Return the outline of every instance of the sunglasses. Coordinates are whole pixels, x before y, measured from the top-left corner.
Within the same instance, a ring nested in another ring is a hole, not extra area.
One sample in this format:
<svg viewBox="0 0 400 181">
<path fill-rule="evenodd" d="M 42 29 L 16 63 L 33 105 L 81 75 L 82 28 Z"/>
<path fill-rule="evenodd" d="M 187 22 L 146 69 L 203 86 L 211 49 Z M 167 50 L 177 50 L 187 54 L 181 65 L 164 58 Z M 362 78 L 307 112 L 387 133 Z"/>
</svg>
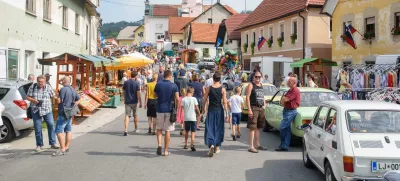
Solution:
<svg viewBox="0 0 400 181">
<path fill-rule="evenodd" d="M 262 77 L 260 76 L 255 76 L 255 78 L 260 79 Z"/>
</svg>

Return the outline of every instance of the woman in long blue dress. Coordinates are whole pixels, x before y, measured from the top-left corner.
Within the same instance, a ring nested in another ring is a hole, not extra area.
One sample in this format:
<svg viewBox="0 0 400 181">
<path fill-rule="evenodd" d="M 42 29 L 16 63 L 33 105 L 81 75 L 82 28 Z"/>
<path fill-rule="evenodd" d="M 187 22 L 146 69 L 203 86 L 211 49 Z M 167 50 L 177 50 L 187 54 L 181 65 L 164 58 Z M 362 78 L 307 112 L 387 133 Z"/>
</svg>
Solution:
<svg viewBox="0 0 400 181">
<path fill-rule="evenodd" d="M 222 86 L 220 82 L 221 78 L 221 74 L 217 72 L 213 76 L 213 81 L 214 81 L 213 85 L 207 88 L 204 95 L 203 106 L 203 111 L 205 107 L 208 100 L 209 101 L 208 108 L 205 125 L 205 136 L 204 134 L 205 143 L 209 148 L 208 157 L 212 157 L 214 153 L 220 153 L 220 147 L 223 141 L 224 137 L 224 129 L 225 119 L 228 119 L 228 116 L 223 114 L 228 113 L 227 107 L 226 90 Z M 225 112 L 223 111 L 225 107 Z"/>
</svg>

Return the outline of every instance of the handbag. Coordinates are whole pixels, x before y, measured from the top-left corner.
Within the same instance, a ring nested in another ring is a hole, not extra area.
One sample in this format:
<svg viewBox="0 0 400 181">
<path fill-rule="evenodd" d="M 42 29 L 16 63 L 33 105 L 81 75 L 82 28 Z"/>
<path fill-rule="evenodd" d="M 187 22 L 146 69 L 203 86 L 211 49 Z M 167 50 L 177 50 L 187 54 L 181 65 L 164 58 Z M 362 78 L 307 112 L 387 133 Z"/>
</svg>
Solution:
<svg viewBox="0 0 400 181">
<path fill-rule="evenodd" d="M 74 116 L 78 114 L 79 114 L 79 109 L 77 104 L 75 102 L 74 104 L 71 108 L 67 107 L 66 108 L 64 104 L 64 114 L 67 120 L 69 120 Z M 76 94 L 76 92 L 70 87 L 69 87 L 73 93 L 74 98 Z M 64 103 L 64 100 L 63 101 Z"/>
<path fill-rule="evenodd" d="M 174 94 L 173 92 L 171 98 L 172 97 L 171 105 L 173 106 L 171 106 L 172 108 L 170 115 L 170 121 L 171 123 L 175 123 L 176 122 L 177 114 L 177 109 L 175 109 L 175 104 L 176 104 L 175 100 L 175 96 L 173 94 Z M 171 83 L 172 90 L 171 88 L 172 91 L 173 88 L 173 83 Z"/>
<path fill-rule="evenodd" d="M 27 118 L 32 119 L 33 119 L 32 110 L 31 104 L 30 104 L 26 111 Z M 37 87 L 37 83 L 34 83 L 33 86 L 33 90 Z"/>
</svg>

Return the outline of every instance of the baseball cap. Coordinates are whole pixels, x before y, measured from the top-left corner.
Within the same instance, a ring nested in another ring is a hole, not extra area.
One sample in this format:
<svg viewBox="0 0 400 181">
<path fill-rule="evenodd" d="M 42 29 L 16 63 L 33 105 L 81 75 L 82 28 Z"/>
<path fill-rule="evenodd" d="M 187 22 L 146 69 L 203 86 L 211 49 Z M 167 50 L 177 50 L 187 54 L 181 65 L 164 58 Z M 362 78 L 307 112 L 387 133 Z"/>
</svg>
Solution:
<svg viewBox="0 0 400 181">
<path fill-rule="evenodd" d="M 53 76 L 51 74 L 47 73 L 45 74 L 46 78 L 48 76 Z"/>
</svg>

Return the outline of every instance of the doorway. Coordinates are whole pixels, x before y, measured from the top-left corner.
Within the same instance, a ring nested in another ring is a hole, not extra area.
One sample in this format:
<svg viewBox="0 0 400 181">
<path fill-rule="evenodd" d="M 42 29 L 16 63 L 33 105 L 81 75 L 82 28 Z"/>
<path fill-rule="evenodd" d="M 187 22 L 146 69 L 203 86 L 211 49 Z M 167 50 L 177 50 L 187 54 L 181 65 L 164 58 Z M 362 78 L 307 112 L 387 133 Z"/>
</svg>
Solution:
<svg viewBox="0 0 400 181">
<path fill-rule="evenodd" d="M 284 63 L 282 62 L 273 62 L 273 83 L 277 88 L 281 87 L 281 84 L 283 80 L 282 81 L 282 76 L 284 76 Z"/>
</svg>

